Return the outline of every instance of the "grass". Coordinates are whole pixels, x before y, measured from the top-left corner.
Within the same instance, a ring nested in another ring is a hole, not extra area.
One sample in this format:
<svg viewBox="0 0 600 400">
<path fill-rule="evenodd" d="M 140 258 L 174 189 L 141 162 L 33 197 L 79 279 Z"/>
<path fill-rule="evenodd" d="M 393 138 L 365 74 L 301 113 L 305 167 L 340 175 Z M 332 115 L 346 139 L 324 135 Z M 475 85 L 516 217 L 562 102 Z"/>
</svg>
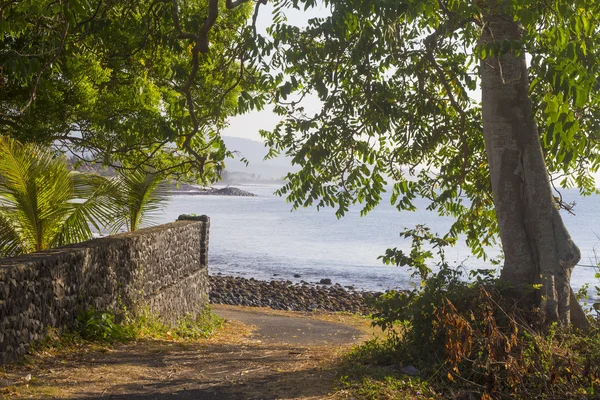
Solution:
<svg viewBox="0 0 600 400">
<path fill-rule="evenodd" d="M 146 339 L 177 341 L 193 341 L 211 337 L 224 325 L 225 321 L 212 312 L 210 307 L 206 306 L 200 314 L 194 315 L 187 314 L 172 327 L 163 323 L 158 316 L 146 311 L 133 318 L 126 318 L 121 322 L 116 322 L 114 314 L 95 310 L 91 308 L 78 315 L 74 329 L 68 330 L 62 332 L 54 328 L 49 328 L 44 339 L 32 345 L 28 354 L 16 363 L 21 364 L 34 363 L 39 355 L 75 352 L 84 350 L 88 351 L 107 352 L 114 343 L 126 343 Z"/>
<path fill-rule="evenodd" d="M 133 333 L 134 337 L 138 338 L 155 339 L 180 340 L 195 340 L 207 338 L 216 333 L 216 331 L 222 327 L 225 321 L 212 312 L 208 305 L 202 312 L 195 316 L 188 314 L 181 318 L 174 327 L 170 327 L 162 323 L 157 316 L 147 312 L 143 313 L 132 321 L 127 322 L 126 325 Z"/>
<path fill-rule="evenodd" d="M 420 378 L 406 375 L 400 371 L 404 365 L 398 361 L 401 357 L 393 341 L 377 337 L 355 347 L 342 358 L 342 375 L 339 380 L 334 398 L 371 399 L 375 400 L 410 399 L 436 399 L 440 397 L 431 386 Z"/>
<path fill-rule="evenodd" d="M 355 399 L 376 399 L 380 400 L 415 399 L 434 399 L 438 398 L 436 394 L 429 387 L 426 383 L 421 382 L 419 378 L 403 377 L 380 368 L 372 367 L 368 367 L 357 371 L 353 371 L 354 377 L 344 376 L 340 379 L 340 391 L 338 394 L 346 393 Z"/>
</svg>

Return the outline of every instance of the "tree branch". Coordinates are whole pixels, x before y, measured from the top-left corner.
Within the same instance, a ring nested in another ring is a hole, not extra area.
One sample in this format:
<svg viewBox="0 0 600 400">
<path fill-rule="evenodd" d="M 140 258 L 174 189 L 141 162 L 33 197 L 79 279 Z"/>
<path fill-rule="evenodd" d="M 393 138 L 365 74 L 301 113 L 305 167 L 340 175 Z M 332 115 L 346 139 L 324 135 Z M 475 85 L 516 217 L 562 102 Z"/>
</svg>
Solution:
<svg viewBox="0 0 600 400">
<path fill-rule="evenodd" d="M 45 63 L 43 67 L 39 70 L 34 81 L 34 84 L 31 95 L 28 101 L 24 106 L 18 113 L 23 114 L 36 98 L 37 90 L 41 76 L 46 69 L 54 63 L 61 53 L 64 46 L 69 28 L 69 23 L 65 21 L 65 28 L 62 36 L 60 45 L 57 51 L 53 57 Z"/>
<path fill-rule="evenodd" d="M 250 0 L 238 0 L 234 1 L 230 0 L 226 0 L 226 8 L 228 9 L 232 9 L 236 7 L 249 1 Z"/>
<path fill-rule="evenodd" d="M 258 15 L 260 5 L 266 5 L 268 0 L 257 0 L 252 18 L 252 27 L 254 36 L 256 37 L 257 34 L 256 29 L 256 23 Z"/>
</svg>

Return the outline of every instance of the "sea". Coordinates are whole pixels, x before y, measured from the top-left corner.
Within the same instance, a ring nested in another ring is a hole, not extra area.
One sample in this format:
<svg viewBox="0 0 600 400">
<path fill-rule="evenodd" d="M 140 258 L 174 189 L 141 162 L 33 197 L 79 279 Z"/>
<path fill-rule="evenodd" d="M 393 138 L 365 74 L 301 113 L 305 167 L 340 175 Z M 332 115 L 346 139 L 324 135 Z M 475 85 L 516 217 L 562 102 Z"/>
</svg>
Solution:
<svg viewBox="0 0 600 400">
<path fill-rule="evenodd" d="M 453 221 L 450 217 L 439 217 L 436 213 L 425 210 L 426 201 L 416 201 L 418 210 L 414 212 L 400 212 L 389 204 L 389 195 L 385 196 L 381 204 L 365 216 L 360 216 L 360 206 L 351 207 L 344 217 L 337 219 L 333 208 L 317 210 L 313 207 L 292 210 L 292 205 L 273 193 L 280 187 L 276 185 L 245 185 L 238 188 L 254 193 L 256 197 L 174 195 L 162 211 L 150 217 L 153 224 L 172 222 L 181 214 L 209 215 L 210 219 L 209 273 L 267 280 L 288 280 L 296 283 L 302 281 L 317 283 L 325 277 L 344 286 L 352 286 L 358 290 L 381 291 L 396 289 L 409 289 L 420 283 L 406 267 L 386 266 L 378 257 L 384 254 L 387 247 L 410 251 L 410 240 L 401 238 L 400 233 L 406 228 L 412 228 L 418 224 L 426 224 L 434 233 L 445 234 Z M 594 277 L 600 257 L 600 198 L 596 196 L 581 197 L 576 190 L 562 190 L 563 201 L 576 203 L 573 215 L 563 212 L 563 220 L 583 255 L 580 263 L 573 272 L 572 285 L 576 290 L 587 284 L 595 295 L 595 286 L 600 286 L 600 281 Z M 470 269 L 499 269 L 488 261 L 473 257 L 463 239 L 454 246 L 446 249 L 445 258 L 448 263 L 468 275 Z M 500 248 L 488 248 L 487 254 L 492 258 L 500 256 Z"/>
</svg>

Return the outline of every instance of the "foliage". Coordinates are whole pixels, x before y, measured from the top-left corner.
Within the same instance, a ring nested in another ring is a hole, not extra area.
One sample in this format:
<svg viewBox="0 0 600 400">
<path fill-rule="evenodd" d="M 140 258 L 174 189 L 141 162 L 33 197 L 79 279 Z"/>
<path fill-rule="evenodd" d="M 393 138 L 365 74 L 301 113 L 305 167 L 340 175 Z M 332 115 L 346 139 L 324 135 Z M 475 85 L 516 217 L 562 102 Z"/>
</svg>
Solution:
<svg viewBox="0 0 600 400">
<path fill-rule="evenodd" d="M 145 311 L 132 320 L 127 321 L 127 325 L 131 327 L 139 338 L 149 338 L 175 340 L 196 340 L 212 336 L 216 331 L 222 327 L 225 321 L 212 312 L 208 305 L 197 315 L 187 315 L 180 319 L 174 327 L 170 327 L 161 322 L 157 316 Z"/>
<path fill-rule="evenodd" d="M 77 316 L 74 332 L 84 340 L 106 342 L 124 342 L 146 338 L 169 340 L 196 340 L 210 337 L 224 324 L 224 320 L 213 313 L 208 305 L 197 316 L 187 315 L 177 321 L 174 327 L 167 326 L 155 315 L 147 311 L 141 313 L 134 318 L 130 318 L 126 316 L 117 317 L 113 313 L 95 310 L 94 308 L 89 308 Z M 67 334 L 65 338 L 69 339 L 72 334 Z"/>
<path fill-rule="evenodd" d="M 340 379 L 338 386 L 338 393 L 345 394 L 354 399 L 393 400 L 399 399 L 408 400 L 418 399 L 422 400 L 426 400 L 439 398 L 435 391 L 430 388 L 428 384 L 417 377 L 406 377 L 387 367 L 365 363 L 359 354 L 355 353 L 351 353 L 348 357 L 344 375 Z M 378 343 L 370 343 L 368 349 L 366 345 L 358 350 L 362 353 L 365 353 L 371 350 L 377 351 Z"/>
<path fill-rule="evenodd" d="M 140 169 L 121 169 L 115 177 L 115 195 L 113 200 L 121 211 L 113 218 L 112 227 L 112 231 L 118 231 L 121 227 L 125 226 L 128 231 L 134 231 L 140 228 L 151 214 L 162 209 L 169 198 L 169 186 L 160 173 L 139 168 Z"/>
<path fill-rule="evenodd" d="M 13 256 L 91 239 L 92 235 L 91 227 L 99 230 L 100 226 L 106 224 L 115 211 L 114 204 L 108 201 L 112 189 L 108 181 L 96 175 L 79 173 L 67 170 L 65 158 L 58 156 L 49 150 L 33 144 L 22 144 L 11 138 L 0 137 L 0 256 Z"/>
<path fill-rule="evenodd" d="M 433 249 L 437 249 L 442 262 L 444 261 L 444 256 L 443 247 L 452 245 L 456 242 L 456 238 L 450 237 L 440 237 L 431 233 L 430 228 L 424 225 L 418 225 L 413 229 L 406 229 L 400 236 L 404 238 L 411 238 L 411 253 L 406 255 L 403 251 L 396 248 L 387 250 L 385 255 L 378 257 L 387 265 L 392 265 L 408 267 L 414 270 L 413 276 L 418 276 L 426 280 L 431 271 L 426 262 L 434 256 L 431 250 L 423 250 L 423 242 L 428 243 Z"/>
<path fill-rule="evenodd" d="M 420 287 L 407 292 L 390 291 L 378 298 L 374 305 L 375 311 L 372 315 L 374 320 L 373 324 L 388 332 L 391 341 L 407 340 L 416 345 L 410 350 L 422 357 L 426 358 L 425 362 L 430 362 L 443 356 L 443 344 L 445 340 L 443 333 L 435 323 L 439 307 L 446 303 L 448 298 L 452 299 L 453 304 L 462 309 L 468 309 L 477 302 L 477 294 L 476 287 L 493 287 L 494 281 L 490 276 L 486 276 L 475 284 L 467 282 L 463 279 L 461 271 L 451 268 L 446 264 L 441 264 L 438 272 L 429 274 L 429 278 L 423 278 Z"/>
<path fill-rule="evenodd" d="M 119 342 L 129 341 L 135 339 L 135 332 L 131 326 L 122 325 L 115 322 L 115 315 L 107 312 L 98 311 L 93 308 L 89 308 L 77 316 L 76 320 L 75 331 L 78 332 L 82 339 L 90 341 Z"/>
<path fill-rule="evenodd" d="M 252 27 L 248 23 L 251 5 L 243 2 L 233 7 L 214 1 L 186 0 L 170 0 L 150 2 L 75 0 L 65 2 L 41 1 L 9 1 L 0 5 L 0 134 L 48 145 L 55 144 L 84 158 L 119 167 L 125 162 L 136 166 L 149 166 L 190 179 L 196 178 L 208 181 L 216 179 L 227 153 L 219 134 L 228 117 L 238 112 L 238 97 L 243 89 L 246 96 L 267 83 L 248 60 L 253 47 Z M 252 107 L 263 107 L 259 97 Z"/>
<path fill-rule="evenodd" d="M 595 29 L 600 15 L 600 2 L 589 0 L 544 2 L 509 0 L 509 16 L 522 25 L 524 39 L 517 41 L 497 41 L 483 46 L 478 42 L 483 28 L 482 15 L 489 12 L 491 1 L 410 1 L 404 2 L 347 0 L 341 1 L 279 0 L 270 32 L 274 40 L 264 47 L 271 63 L 267 68 L 284 70 L 277 78 L 278 89 L 274 92 L 275 109 L 283 119 L 274 131 L 261 133 L 272 148 L 271 156 L 284 151 L 300 169 L 287 176 L 288 182 L 280 191 L 295 206 L 335 207 L 338 216 L 342 216 L 351 204 L 361 204 L 365 214 L 380 202 L 388 184 L 392 185 L 390 202 L 402 211 L 415 210 L 414 198 L 420 197 L 428 201 L 427 208 L 456 219 L 448 234 L 454 238 L 465 233 L 466 242 L 476 256 L 485 257 L 485 247 L 496 244 L 498 227 L 493 206 L 488 164 L 482 130 L 481 104 L 473 93 L 480 87 L 479 65 L 507 52 L 531 54 L 530 93 L 549 171 L 566 187 L 578 187 L 584 195 L 596 191 L 592 173 L 598 170 L 600 159 L 597 137 L 600 93 L 597 89 L 599 36 Z M 286 23 L 284 16 L 286 6 L 305 10 L 318 4 L 331 14 L 310 20 L 305 28 Z M 314 112 L 304 99 L 318 100 L 320 107 Z"/>
<path fill-rule="evenodd" d="M 202 313 L 196 316 L 188 315 L 178 321 L 177 327 L 174 330 L 174 337 L 187 340 L 196 340 L 212 336 L 218 329 L 222 327 L 225 321 L 215 314 L 211 312 L 209 308 L 205 308 Z"/>
<path fill-rule="evenodd" d="M 584 333 L 554 326 L 548 328 L 541 325 L 538 310 L 527 306 L 532 303 L 528 296 L 516 297 L 486 273 L 477 280 L 468 282 L 460 272 L 442 264 L 438 273 L 430 273 L 419 288 L 407 293 L 390 293 L 381 297 L 375 305 L 373 324 L 388 332 L 388 339 L 382 343 L 372 342 L 355 351 L 354 362 L 359 364 L 414 365 L 421 371 L 421 378 L 427 380 L 429 387 L 443 397 L 495 399 L 505 397 L 527 399 L 536 397 L 552 399 L 597 397 L 600 389 L 600 335 L 600 323 L 595 320 L 592 331 Z"/>
</svg>

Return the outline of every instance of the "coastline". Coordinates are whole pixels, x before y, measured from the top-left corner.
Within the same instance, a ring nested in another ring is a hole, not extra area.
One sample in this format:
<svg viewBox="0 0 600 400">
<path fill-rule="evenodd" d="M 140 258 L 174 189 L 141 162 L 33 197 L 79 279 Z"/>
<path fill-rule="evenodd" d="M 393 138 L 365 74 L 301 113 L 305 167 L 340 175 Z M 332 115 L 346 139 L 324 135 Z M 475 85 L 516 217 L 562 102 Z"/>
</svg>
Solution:
<svg viewBox="0 0 600 400">
<path fill-rule="evenodd" d="M 197 196 L 174 196 L 156 222 L 170 222 L 182 214 L 208 215 L 211 219 L 210 268 L 212 273 L 220 272 L 225 275 L 251 277 L 268 281 L 272 279 L 289 279 L 297 283 L 301 279 L 314 283 L 325 277 L 344 285 L 354 285 L 362 290 L 383 291 L 387 289 L 414 289 L 410 269 L 384 265 L 378 258 L 389 247 L 410 253 L 410 242 L 399 235 L 402 230 L 426 222 L 433 232 L 441 234 L 447 231 L 454 221 L 426 210 L 427 202 L 423 199 L 415 199 L 416 212 L 398 212 L 396 208 L 389 205 L 389 193 L 383 197 L 381 205 L 362 218 L 359 206 L 352 206 L 342 220 L 336 218 L 333 209 L 302 208 L 290 213 L 292 207 L 285 199 L 273 194 L 278 185 L 245 185 L 238 188 L 257 194 L 257 197 Z M 565 223 L 582 254 L 581 264 L 595 265 L 594 249 L 598 249 L 599 241 L 595 233 L 600 225 L 600 214 L 597 209 L 597 196 L 581 197 L 576 190 L 566 190 L 563 194 L 565 202 L 577 202 L 576 216 L 565 217 Z M 461 266 L 466 274 L 475 269 L 497 268 L 488 262 L 473 256 L 462 237 L 455 246 L 446 248 L 446 260 L 453 266 Z M 594 276 L 596 269 L 577 266 L 573 272 L 571 282 L 575 291 L 588 283 L 594 295 L 593 287 L 598 281 Z M 498 246 L 488 249 L 488 258 L 497 258 L 500 253 Z M 293 274 L 301 274 L 303 278 L 293 279 Z"/>
<path fill-rule="evenodd" d="M 229 186 L 222 188 L 208 187 L 210 188 L 201 188 L 187 184 L 180 184 L 179 189 L 174 185 L 171 186 L 171 190 L 169 191 L 169 195 L 174 196 L 184 195 L 185 196 L 223 196 L 246 197 L 256 197 L 256 194 L 235 187 Z"/>
</svg>

